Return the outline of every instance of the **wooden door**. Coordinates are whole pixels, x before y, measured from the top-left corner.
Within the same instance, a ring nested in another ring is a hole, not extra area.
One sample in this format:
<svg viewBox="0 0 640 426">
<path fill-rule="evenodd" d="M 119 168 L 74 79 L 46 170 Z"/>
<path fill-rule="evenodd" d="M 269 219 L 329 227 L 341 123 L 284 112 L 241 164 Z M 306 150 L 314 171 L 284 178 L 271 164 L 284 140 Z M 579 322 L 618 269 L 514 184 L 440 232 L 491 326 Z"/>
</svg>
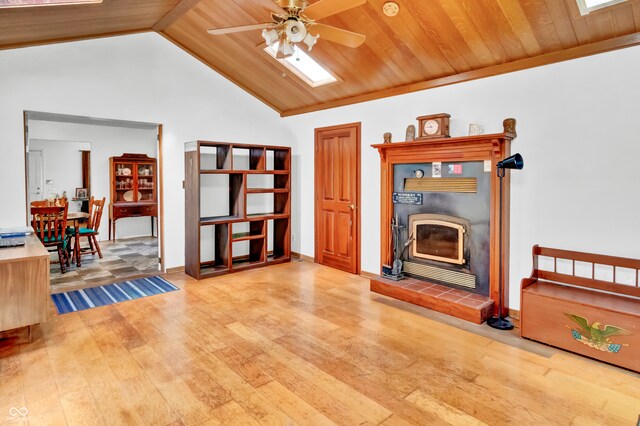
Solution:
<svg viewBox="0 0 640 426">
<path fill-rule="evenodd" d="M 315 259 L 318 263 L 356 274 L 360 272 L 360 215 L 359 211 L 360 199 L 360 123 L 316 129 L 315 136 L 315 234 L 316 238 Z"/>
<path fill-rule="evenodd" d="M 27 153 L 28 163 L 28 186 L 29 190 L 28 194 L 27 207 L 31 201 L 37 201 L 45 199 L 43 180 L 43 153 L 39 150 L 31 150 Z"/>
</svg>

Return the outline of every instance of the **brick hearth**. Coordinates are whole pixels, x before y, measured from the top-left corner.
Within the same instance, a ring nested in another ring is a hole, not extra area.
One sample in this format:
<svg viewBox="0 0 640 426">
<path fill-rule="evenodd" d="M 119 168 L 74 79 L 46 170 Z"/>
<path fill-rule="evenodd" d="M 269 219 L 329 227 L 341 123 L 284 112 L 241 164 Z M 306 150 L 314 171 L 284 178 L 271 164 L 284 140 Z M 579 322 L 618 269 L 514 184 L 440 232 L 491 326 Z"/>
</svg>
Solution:
<svg viewBox="0 0 640 426">
<path fill-rule="evenodd" d="M 494 301 L 487 297 L 420 280 L 409 278 L 398 281 L 394 281 L 377 276 L 370 280 L 370 290 L 377 293 L 428 308 L 472 322 L 480 324 L 492 315 Z"/>
</svg>

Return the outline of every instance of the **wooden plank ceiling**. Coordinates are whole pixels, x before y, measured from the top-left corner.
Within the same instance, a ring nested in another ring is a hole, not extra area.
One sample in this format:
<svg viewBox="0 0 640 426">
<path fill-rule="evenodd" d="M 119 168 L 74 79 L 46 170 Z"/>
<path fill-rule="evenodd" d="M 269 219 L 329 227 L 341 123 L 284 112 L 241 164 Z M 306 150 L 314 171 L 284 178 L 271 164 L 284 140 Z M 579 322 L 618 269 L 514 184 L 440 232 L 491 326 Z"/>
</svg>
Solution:
<svg viewBox="0 0 640 426">
<path fill-rule="evenodd" d="M 137 32 L 150 30 L 153 25 L 178 4 L 181 0 L 104 0 L 100 3 L 0 9 L 0 49 L 4 49 L 29 45 L 39 44 Z"/>
<path fill-rule="evenodd" d="M 105 0 L 102 5 L 73 6 L 0 10 L 0 48 L 69 38 L 139 30 L 152 28 L 285 116 L 317 110 L 479 78 L 640 44 L 640 0 L 630 0 L 581 17 L 575 0 L 397 0 L 401 12 L 391 19 L 381 12 L 385 0 L 368 0 L 365 5 L 322 20 L 324 23 L 366 35 L 367 40 L 360 48 L 352 49 L 320 39 L 310 54 L 340 79 L 337 83 L 311 88 L 264 52 L 260 30 L 220 36 L 209 35 L 205 30 L 212 28 L 269 22 L 269 0 Z"/>
</svg>

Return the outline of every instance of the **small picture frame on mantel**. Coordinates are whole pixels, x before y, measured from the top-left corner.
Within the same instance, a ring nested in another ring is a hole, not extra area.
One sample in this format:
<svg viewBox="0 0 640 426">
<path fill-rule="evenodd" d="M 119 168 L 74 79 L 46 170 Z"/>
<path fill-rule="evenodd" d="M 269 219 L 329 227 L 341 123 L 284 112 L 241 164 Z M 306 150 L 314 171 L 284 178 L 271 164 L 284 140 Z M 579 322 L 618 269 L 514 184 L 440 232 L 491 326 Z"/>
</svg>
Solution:
<svg viewBox="0 0 640 426">
<path fill-rule="evenodd" d="M 78 199 L 87 199 L 88 191 L 87 193 L 87 188 L 76 188 L 75 194 L 75 198 Z"/>
</svg>

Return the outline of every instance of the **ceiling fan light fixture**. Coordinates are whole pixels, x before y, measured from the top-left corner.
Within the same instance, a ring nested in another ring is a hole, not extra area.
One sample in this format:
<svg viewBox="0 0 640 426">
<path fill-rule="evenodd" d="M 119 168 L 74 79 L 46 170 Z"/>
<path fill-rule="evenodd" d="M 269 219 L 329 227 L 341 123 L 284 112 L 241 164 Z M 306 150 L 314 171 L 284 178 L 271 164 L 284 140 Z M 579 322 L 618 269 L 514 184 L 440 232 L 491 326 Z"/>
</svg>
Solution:
<svg viewBox="0 0 640 426">
<path fill-rule="evenodd" d="M 262 36 L 264 39 L 267 45 L 270 46 L 274 44 L 274 43 L 278 41 L 279 37 L 278 31 L 275 29 L 264 29 L 262 32 Z"/>
<path fill-rule="evenodd" d="M 293 55 L 295 51 L 295 46 L 302 48 L 306 47 L 307 51 L 311 51 L 320 35 L 325 40 L 352 48 L 359 47 L 367 39 L 364 35 L 352 32 L 347 30 L 316 22 L 322 19 L 365 4 L 368 0 L 316 0 L 310 5 L 308 0 L 273 0 L 274 3 L 271 8 L 271 22 L 207 29 L 208 34 L 219 36 L 248 31 L 261 30 L 261 34 L 267 45 L 277 52 L 279 59 Z M 55 0 L 20 0 L 24 1 L 57 1 Z M 309 34 L 309 30 L 313 26 L 315 35 Z M 19 0 L 0 0 L 0 3 L 8 1 L 21 1 Z"/>
<path fill-rule="evenodd" d="M 297 20 L 291 19 L 287 21 L 287 22 L 284 30 L 287 36 L 288 40 L 292 43 L 302 42 L 307 35 L 307 30 L 303 22 Z"/>
<path fill-rule="evenodd" d="M 278 53 L 283 57 L 287 57 L 292 56 L 295 52 L 295 46 L 287 41 L 288 40 L 280 40 L 280 42 L 278 46 Z"/>
<path fill-rule="evenodd" d="M 304 37 L 303 43 L 307 45 L 307 51 L 311 51 L 313 47 L 316 43 L 318 38 L 320 37 L 319 35 L 315 35 L 315 36 L 309 33 L 308 32 L 305 38 Z"/>
</svg>

